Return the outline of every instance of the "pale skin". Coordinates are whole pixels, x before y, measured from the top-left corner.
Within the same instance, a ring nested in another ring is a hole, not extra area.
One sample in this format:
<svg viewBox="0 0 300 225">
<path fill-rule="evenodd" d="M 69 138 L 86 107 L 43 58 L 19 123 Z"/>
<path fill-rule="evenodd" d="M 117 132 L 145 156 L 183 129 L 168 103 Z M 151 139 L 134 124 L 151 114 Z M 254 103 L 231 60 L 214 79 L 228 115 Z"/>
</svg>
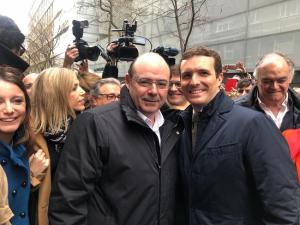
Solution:
<svg viewBox="0 0 300 225">
<path fill-rule="evenodd" d="M 12 139 L 14 134 L 23 122 L 26 114 L 26 107 L 25 96 L 21 89 L 17 85 L 1 80 L 0 83 L 0 88 L 2 91 L 0 97 L 0 140 L 1 140 L 8 144 L 12 144 Z M 31 157 L 30 162 L 30 167 L 31 173 L 37 176 L 47 168 L 49 164 L 49 160 L 45 158 L 44 152 L 41 149 Z"/>
<path fill-rule="evenodd" d="M 47 167 L 48 169 L 49 163 L 49 159 L 47 159 L 45 154 L 43 150 L 41 149 L 39 149 L 36 153 L 31 155 L 29 159 L 31 175 L 34 177 L 36 177 L 43 173 L 44 172 Z"/>
<path fill-rule="evenodd" d="M 262 62 L 257 69 L 257 85 L 258 89 L 259 97 L 264 104 L 272 111 L 273 115 L 277 116 L 282 106 L 283 101 L 285 100 L 286 96 L 289 86 L 292 81 L 292 75 L 290 72 L 289 67 L 287 63 L 281 56 L 274 54 L 270 54 Z"/>
<path fill-rule="evenodd" d="M 167 96 L 168 89 L 159 89 L 154 82 L 150 87 L 143 87 L 135 80 L 142 78 L 152 80 L 150 81 L 164 80 L 168 82 L 170 78 L 170 72 L 169 68 L 167 64 L 162 57 L 155 53 L 146 53 L 137 59 L 134 65 L 134 71 L 131 78 L 127 73 L 125 77 L 126 84 L 128 88 L 132 99 L 138 110 L 151 120 L 153 126 L 155 119 L 155 115 L 159 110 L 161 106 L 165 103 Z"/>
</svg>

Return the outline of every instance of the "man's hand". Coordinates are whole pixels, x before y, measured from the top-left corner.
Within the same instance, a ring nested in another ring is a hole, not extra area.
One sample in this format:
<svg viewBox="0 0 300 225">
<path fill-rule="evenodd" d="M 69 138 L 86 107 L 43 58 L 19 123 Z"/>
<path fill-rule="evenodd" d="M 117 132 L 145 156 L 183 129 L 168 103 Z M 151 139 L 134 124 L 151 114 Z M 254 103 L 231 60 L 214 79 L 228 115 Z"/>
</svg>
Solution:
<svg viewBox="0 0 300 225">
<path fill-rule="evenodd" d="M 79 55 L 79 52 L 74 43 L 70 44 L 69 44 L 65 52 L 65 56 L 64 60 L 63 67 L 67 68 L 71 68 L 71 67 L 75 60 Z"/>
</svg>

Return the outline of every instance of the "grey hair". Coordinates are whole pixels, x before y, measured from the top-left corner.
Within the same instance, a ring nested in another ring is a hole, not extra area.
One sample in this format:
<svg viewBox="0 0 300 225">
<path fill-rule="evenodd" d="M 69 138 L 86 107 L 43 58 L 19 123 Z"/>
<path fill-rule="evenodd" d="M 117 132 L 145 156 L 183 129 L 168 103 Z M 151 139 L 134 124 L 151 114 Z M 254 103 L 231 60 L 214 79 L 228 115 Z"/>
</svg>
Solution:
<svg viewBox="0 0 300 225">
<path fill-rule="evenodd" d="M 95 86 L 96 87 L 90 90 L 90 95 L 97 97 L 102 93 L 100 93 L 100 89 L 103 85 L 107 84 L 111 84 L 118 85 L 120 88 L 121 84 L 120 81 L 118 79 L 112 78 L 104 78 L 96 82 Z"/>
<path fill-rule="evenodd" d="M 293 80 L 295 69 L 295 65 L 293 61 L 287 56 L 282 53 L 278 52 L 273 52 L 275 53 L 271 53 L 267 54 L 260 58 L 255 67 L 253 74 L 256 79 L 257 79 L 258 71 L 259 70 L 261 65 L 267 57 L 274 55 L 276 55 L 282 57 L 288 65 L 290 74 Z"/>
</svg>

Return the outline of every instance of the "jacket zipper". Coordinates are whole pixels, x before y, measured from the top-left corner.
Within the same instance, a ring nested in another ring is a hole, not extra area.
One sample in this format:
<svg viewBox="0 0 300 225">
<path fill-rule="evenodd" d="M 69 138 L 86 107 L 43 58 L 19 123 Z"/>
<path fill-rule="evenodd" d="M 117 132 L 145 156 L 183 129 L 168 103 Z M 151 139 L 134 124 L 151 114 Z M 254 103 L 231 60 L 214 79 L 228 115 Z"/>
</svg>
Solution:
<svg viewBox="0 0 300 225">
<path fill-rule="evenodd" d="M 156 136 L 155 143 L 156 149 L 158 161 L 157 160 L 156 165 L 158 170 L 159 176 L 159 185 L 158 202 L 158 210 L 157 221 L 157 225 L 160 225 L 160 219 L 161 203 L 161 146 L 159 145 L 157 137 Z"/>
<path fill-rule="evenodd" d="M 159 194 L 158 199 L 159 197 L 158 202 L 158 213 L 157 217 L 158 216 L 157 220 L 157 224 L 160 225 L 160 219 L 161 203 L 161 163 L 159 159 L 159 163 L 158 161 L 157 166 L 159 174 Z"/>
</svg>

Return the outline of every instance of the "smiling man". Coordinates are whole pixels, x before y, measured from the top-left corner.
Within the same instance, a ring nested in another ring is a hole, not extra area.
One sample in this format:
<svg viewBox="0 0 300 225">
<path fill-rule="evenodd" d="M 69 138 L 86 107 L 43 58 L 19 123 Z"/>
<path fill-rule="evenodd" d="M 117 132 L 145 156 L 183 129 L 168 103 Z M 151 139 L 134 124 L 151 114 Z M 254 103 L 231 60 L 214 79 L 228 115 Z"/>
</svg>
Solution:
<svg viewBox="0 0 300 225">
<path fill-rule="evenodd" d="M 238 99 L 235 102 L 241 105 L 263 112 L 272 119 L 278 128 L 282 131 L 291 128 L 300 128 L 300 102 L 296 93 L 289 87 L 293 79 L 294 73 L 294 63 L 286 56 L 280 53 L 271 53 L 262 57 L 258 62 L 255 69 L 254 74 L 256 78 L 256 85 L 249 94 Z"/>
<path fill-rule="evenodd" d="M 151 225 L 155 224 L 166 225 L 175 224 L 175 211 L 177 199 L 176 192 L 179 186 L 177 183 L 178 179 L 177 154 L 175 146 L 179 138 L 180 128 L 174 123 L 165 118 L 160 109 L 166 100 L 170 75 L 170 69 L 162 57 L 155 53 L 147 53 L 138 57 L 131 65 L 126 78 L 126 86 L 122 87 L 120 100 L 82 113 L 73 123 L 57 170 L 51 197 L 49 212 L 51 225 L 89 224 L 140 225 Z"/>
<path fill-rule="evenodd" d="M 187 101 L 182 93 L 181 88 L 180 74 L 178 65 L 174 65 L 170 67 L 171 73 L 171 77 L 169 85 L 167 100 L 167 102 L 170 108 L 175 109 L 182 110 L 186 109 L 189 104 L 189 102 Z"/>
<path fill-rule="evenodd" d="M 197 47 L 188 50 L 184 53 L 180 64 L 181 78 L 181 87 L 186 99 L 192 104 L 181 114 L 185 129 L 182 134 L 179 145 L 180 151 L 180 168 L 182 175 L 185 197 L 186 208 L 188 209 L 186 224 L 192 225 L 235 224 L 255 225 L 272 224 L 299 224 L 299 188 L 294 166 L 290 159 L 288 146 L 273 122 L 262 113 L 237 105 L 219 89 L 223 78 L 221 59 L 218 53 L 209 48 Z"/>
</svg>

